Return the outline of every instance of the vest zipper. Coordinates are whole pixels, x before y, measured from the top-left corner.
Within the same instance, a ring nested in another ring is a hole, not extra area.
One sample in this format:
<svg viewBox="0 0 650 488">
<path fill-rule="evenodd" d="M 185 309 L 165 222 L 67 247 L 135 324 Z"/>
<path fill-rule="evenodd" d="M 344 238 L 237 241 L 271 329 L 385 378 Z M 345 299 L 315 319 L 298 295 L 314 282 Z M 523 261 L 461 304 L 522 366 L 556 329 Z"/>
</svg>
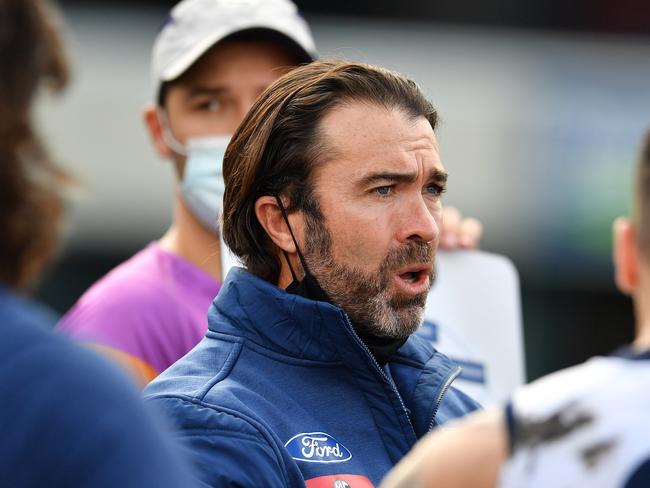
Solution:
<svg viewBox="0 0 650 488">
<path fill-rule="evenodd" d="M 462 370 L 462 366 L 457 366 L 449 375 L 443 385 L 436 399 L 432 417 L 428 430 L 428 432 L 434 428 L 435 420 L 436 416 L 445 394 L 455 379 L 461 374 Z"/>
<path fill-rule="evenodd" d="M 410 426 L 415 434 L 415 430 L 408 414 L 408 410 L 395 385 L 391 378 L 382 370 L 377 361 L 370 351 L 366 344 L 362 341 L 354 329 L 348 316 L 343 312 L 342 312 L 346 320 L 346 322 L 350 330 L 357 341 L 362 347 L 370 358 L 375 367 L 379 372 L 380 374 L 389 384 L 399 400 L 402 408 L 405 414 Z"/>
</svg>

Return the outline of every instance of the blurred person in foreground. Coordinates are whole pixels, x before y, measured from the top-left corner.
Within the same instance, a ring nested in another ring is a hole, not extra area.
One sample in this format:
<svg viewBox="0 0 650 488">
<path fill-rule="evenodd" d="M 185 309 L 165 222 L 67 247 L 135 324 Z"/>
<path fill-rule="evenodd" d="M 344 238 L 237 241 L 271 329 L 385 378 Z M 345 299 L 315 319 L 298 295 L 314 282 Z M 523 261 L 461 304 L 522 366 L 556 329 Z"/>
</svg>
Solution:
<svg viewBox="0 0 650 488">
<path fill-rule="evenodd" d="M 633 219 L 619 218 L 614 223 L 614 258 L 616 282 L 620 290 L 633 298 L 636 318 L 636 337 L 634 342 L 609 356 L 593 358 L 583 364 L 547 376 L 517 390 L 506 407 L 478 413 L 435 433 L 421 441 L 387 478 L 381 488 L 476 487 L 614 487 L 637 488 L 650 486 L 650 132 L 646 136 L 637 172 Z"/>
<path fill-rule="evenodd" d="M 173 222 L 166 234 L 114 270 L 90 288 L 60 322 L 60 330 L 116 359 L 143 385 L 185 354 L 203 338 L 207 329 L 207 312 L 229 267 L 228 251 L 219 238 L 218 225 L 224 190 L 222 171 L 223 155 L 232 135 L 259 94 L 277 78 L 297 66 L 315 60 L 317 53 L 309 27 L 290 0 L 185 0 L 173 8 L 155 40 L 152 55 L 152 74 L 157 104 L 146 107 L 144 118 L 154 146 L 160 156 L 173 161 L 178 184 Z M 462 219 L 457 209 L 448 209 L 442 239 L 446 247 L 476 248 L 481 235 L 480 224 L 474 219 Z"/>
<path fill-rule="evenodd" d="M 231 269 L 208 314 L 209 331 L 199 345 L 148 385 L 144 395 L 174 420 L 204 482 L 210 486 L 351 486 L 357 488 L 374 486 L 428 430 L 477 408 L 476 403 L 451 385 L 457 376 L 455 364 L 416 334 L 434 275 L 433 265 L 440 234 L 442 203 L 447 177 L 439 156 L 435 133 L 437 113 L 414 82 L 394 72 L 359 63 L 316 61 L 287 73 L 261 95 L 233 136 L 224 158 L 225 186 L 223 228 L 224 240 L 246 267 Z"/>
<path fill-rule="evenodd" d="M 171 442 L 162 438 L 149 412 L 145 410 L 136 390 L 111 365 L 48 330 L 53 324 L 52 316 L 21 294 L 32 285 L 56 247 L 64 206 L 60 192 L 71 179 L 53 163 L 32 126 L 32 105 L 41 85 L 46 84 L 55 91 L 63 90 L 69 75 L 57 28 L 58 13 L 45 0 L 0 0 L 0 236 L 0 460 L 0 487 L 170 487 L 191 486 Z"/>
</svg>

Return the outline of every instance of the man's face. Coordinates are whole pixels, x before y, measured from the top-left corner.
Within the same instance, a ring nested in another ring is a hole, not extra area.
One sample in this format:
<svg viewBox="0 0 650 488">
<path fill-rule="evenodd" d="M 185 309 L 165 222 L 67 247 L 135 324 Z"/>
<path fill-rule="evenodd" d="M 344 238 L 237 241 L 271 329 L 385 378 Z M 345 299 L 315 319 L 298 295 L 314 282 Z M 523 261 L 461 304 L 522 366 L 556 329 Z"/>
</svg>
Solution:
<svg viewBox="0 0 650 488">
<path fill-rule="evenodd" d="M 215 46 L 205 54 L 184 74 L 180 80 L 171 84 L 165 98 L 165 107 L 171 132 L 178 141 L 185 143 L 188 138 L 219 135 L 230 135 L 234 132 L 256 99 L 267 86 L 295 66 L 295 61 L 282 46 L 273 43 L 248 41 L 225 41 Z"/>
<path fill-rule="evenodd" d="M 358 328 L 385 337 L 404 338 L 414 332 L 421 323 L 426 298 L 434 276 L 433 265 L 441 220 L 441 194 L 447 179 L 439 157 L 437 142 L 430 124 L 423 118 L 411 120 L 401 112 L 359 102 L 355 102 L 337 108 L 324 117 L 321 127 L 327 147 L 334 149 L 329 160 L 324 160 L 314 173 L 314 196 L 321 210 L 323 221 L 306 216 L 305 237 L 305 258 L 310 269 L 330 298 L 345 311 Z"/>
</svg>

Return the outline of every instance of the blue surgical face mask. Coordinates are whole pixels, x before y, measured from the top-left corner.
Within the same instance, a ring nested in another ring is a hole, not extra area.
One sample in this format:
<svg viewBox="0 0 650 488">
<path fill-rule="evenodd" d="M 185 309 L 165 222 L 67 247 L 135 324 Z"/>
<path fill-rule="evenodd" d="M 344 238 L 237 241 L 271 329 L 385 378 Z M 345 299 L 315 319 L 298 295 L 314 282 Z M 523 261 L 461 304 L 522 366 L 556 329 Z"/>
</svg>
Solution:
<svg viewBox="0 0 650 488">
<path fill-rule="evenodd" d="M 205 228 L 217 233 L 219 228 L 218 220 L 221 212 L 225 184 L 223 179 L 222 168 L 225 151 L 231 139 L 230 135 L 189 138 L 185 144 L 178 141 L 172 133 L 166 110 L 160 110 L 158 113 L 162 127 L 163 138 L 172 151 L 178 155 L 186 158 L 182 181 L 180 187 L 182 197 L 192 213 Z"/>
<path fill-rule="evenodd" d="M 227 136 L 214 136 L 188 139 L 185 145 L 187 156 L 180 188 L 182 197 L 194 216 L 199 220 L 204 227 L 216 233 L 219 228 L 218 220 L 221 214 L 224 191 L 225 187 L 222 170 L 224 156 L 231 137 Z"/>
</svg>

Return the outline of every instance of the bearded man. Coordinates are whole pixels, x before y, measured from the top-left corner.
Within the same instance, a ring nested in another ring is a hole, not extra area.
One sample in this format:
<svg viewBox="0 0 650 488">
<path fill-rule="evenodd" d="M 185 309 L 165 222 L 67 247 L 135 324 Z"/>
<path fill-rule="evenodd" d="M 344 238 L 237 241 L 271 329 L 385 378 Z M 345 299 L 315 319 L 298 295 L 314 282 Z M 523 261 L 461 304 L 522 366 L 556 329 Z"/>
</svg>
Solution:
<svg viewBox="0 0 650 488">
<path fill-rule="evenodd" d="M 219 291 L 231 259 L 219 236 L 218 223 L 223 196 L 222 159 L 231 136 L 260 93 L 281 75 L 300 64 L 309 62 L 317 57 L 315 45 L 308 25 L 290 0 L 182 0 L 170 11 L 157 36 L 152 51 L 152 76 L 156 103 L 147 105 L 144 114 L 147 130 L 158 155 L 173 163 L 178 187 L 171 226 L 163 236 L 114 269 L 90 288 L 60 322 L 59 330 L 116 361 L 143 387 L 160 373 L 182 357 L 202 339 L 207 328 L 207 310 Z M 477 219 L 463 217 L 457 209 L 446 207 L 440 245 L 449 249 L 478 247 L 482 229 Z"/>
<path fill-rule="evenodd" d="M 451 386 L 461 369 L 422 339 L 412 335 L 421 324 L 425 302 L 434 277 L 433 265 L 441 225 L 442 203 L 447 177 L 440 159 L 435 134 L 437 113 L 414 82 L 388 70 L 357 63 L 321 61 L 298 68 L 278 80 L 261 95 L 236 132 L 223 158 L 225 183 L 223 237 L 246 267 L 231 270 L 210 310 L 208 333 L 197 347 L 156 379 L 146 390 L 147 398 L 173 418 L 198 468 L 202 482 L 210 486 L 273 487 L 280 486 L 333 486 L 372 487 L 432 428 L 476 409 L 478 404 Z"/>
</svg>

